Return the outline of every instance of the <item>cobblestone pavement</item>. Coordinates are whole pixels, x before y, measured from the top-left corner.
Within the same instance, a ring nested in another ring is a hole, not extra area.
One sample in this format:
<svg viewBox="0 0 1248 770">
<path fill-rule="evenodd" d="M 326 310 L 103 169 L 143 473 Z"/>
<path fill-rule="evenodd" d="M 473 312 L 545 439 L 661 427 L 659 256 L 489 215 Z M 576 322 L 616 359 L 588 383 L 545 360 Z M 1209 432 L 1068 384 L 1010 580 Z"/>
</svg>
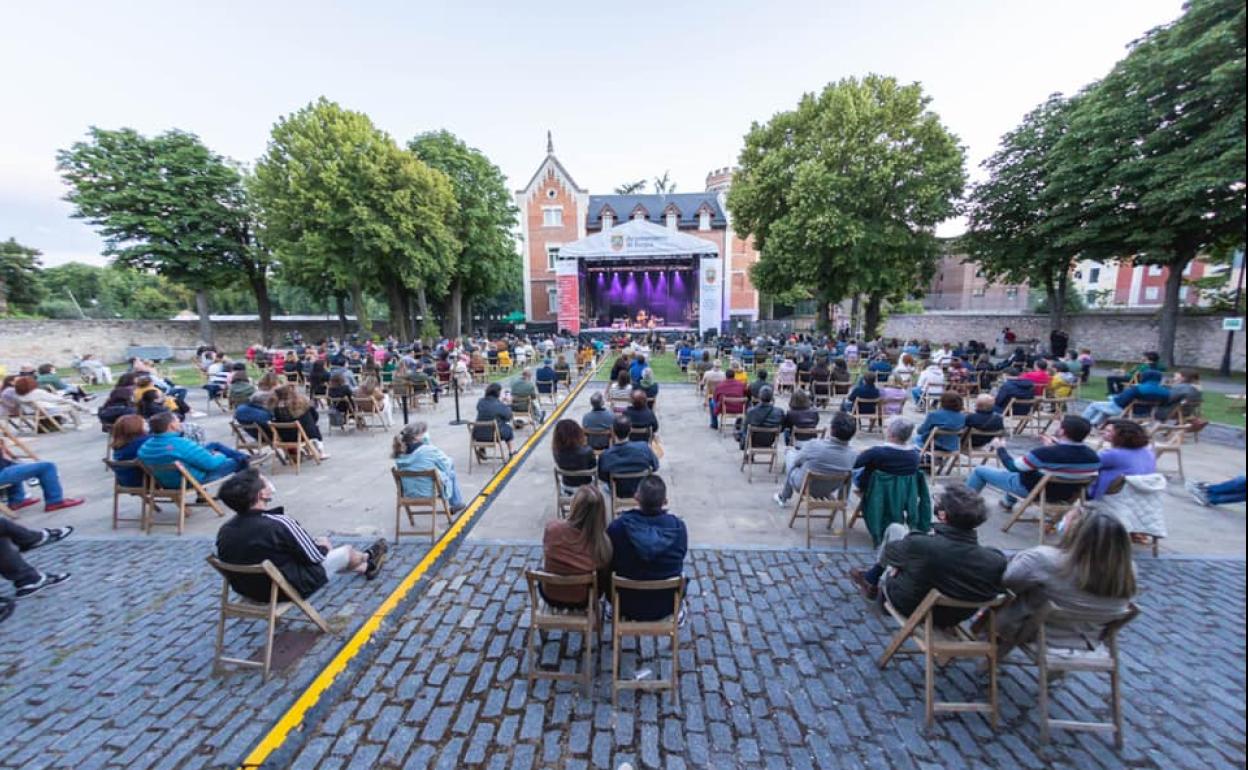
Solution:
<svg viewBox="0 0 1248 770">
<path fill-rule="evenodd" d="M 1105 736 L 1057 732 L 1050 747 L 1040 747 L 1035 719 L 1036 677 L 1030 668 L 1009 666 L 1001 677 L 1001 728 L 994 733 L 981 716 L 941 716 L 931 733 L 923 733 L 922 662 L 905 658 L 881 673 L 875 663 L 892 629 L 852 591 L 844 575 L 864 555 L 806 551 L 698 550 L 691 554 L 690 570 L 695 579 L 680 649 L 682 710 L 655 695 L 622 694 L 618 713 L 610 708 L 610 648 L 601 651 L 602 668 L 589 699 L 576 683 L 540 681 L 529 691 L 523 660 L 528 602 L 521 571 L 540 559 L 536 546 L 465 545 L 432 581 L 427 592 L 389 631 L 347 695 L 270 759 L 270 766 L 325 770 L 347 767 L 617 768 L 626 761 L 637 767 L 859 768 L 992 767 L 1170 768 L 1243 767 L 1245 760 L 1245 564 L 1241 561 L 1140 560 L 1142 616 L 1122 634 L 1126 747 L 1119 755 Z M 1086 718 L 1106 700 L 1107 681 L 1074 674 L 1055 689 L 1054 715 Z M 984 691 L 971 663 L 948 666 L 937 679 L 942 697 L 979 698 Z M 581 641 L 552 636 L 543 648 L 544 662 L 572 667 Z M 642 647 L 649 660 L 636 664 L 631 641 L 625 648 L 624 674 L 653 666 L 654 645 Z"/>
<path fill-rule="evenodd" d="M 387 568 L 375 582 L 344 576 L 324 588 L 311 600 L 339 636 L 321 638 L 287 670 L 277 671 L 266 685 L 257 670 L 227 670 L 215 677 L 211 670 L 221 578 L 203 561 L 213 548 L 211 539 L 75 539 L 29 553 L 31 563 L 44 570 L 73 572 L 71 582 L 19 602 L 14 616 L 0 625 L 0 768 L 176 768 L 221 767 L 239 761 L 332 656 L 341 644 L 425 553 L 428 547 L 406 544 L 392 549 Z M 227 628 L 226 650 L 237 657 L 247 657 L 262 648 L 261 622 L 232 620 Z"/>
</svg>

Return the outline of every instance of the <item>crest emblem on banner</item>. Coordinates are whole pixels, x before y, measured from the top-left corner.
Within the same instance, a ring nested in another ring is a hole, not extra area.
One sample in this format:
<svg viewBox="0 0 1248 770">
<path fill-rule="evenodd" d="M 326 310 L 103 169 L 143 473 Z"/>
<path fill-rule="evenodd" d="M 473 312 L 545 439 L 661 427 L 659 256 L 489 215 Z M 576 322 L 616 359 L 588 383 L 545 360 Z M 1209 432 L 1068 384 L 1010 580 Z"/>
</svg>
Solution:
<svg viewBox="0 0 1248 770">
<path fill-rule="evenodd" d="M 717 273 L 714 266 L 707 266 L 703 268 L 704 278 L 705 285 L 711 286 L 715 285 L 717 278 Z"/>
<path fill-rule="evenodd" d="M 624 250 L 624 237 L 621 235 L 612 235 L 610 242 L 610 248 L 614 251 L 618 252 Z"/>
</svg>

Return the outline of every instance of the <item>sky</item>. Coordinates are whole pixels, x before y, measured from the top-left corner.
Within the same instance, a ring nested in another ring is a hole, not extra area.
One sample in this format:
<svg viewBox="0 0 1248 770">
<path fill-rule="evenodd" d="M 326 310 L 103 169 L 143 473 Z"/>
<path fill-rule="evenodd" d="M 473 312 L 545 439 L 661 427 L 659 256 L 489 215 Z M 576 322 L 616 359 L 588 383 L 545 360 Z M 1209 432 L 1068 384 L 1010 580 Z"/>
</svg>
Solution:
<svg viewBox="0 0 1248 770">
<path fill-rule="evenodd" d="M 301 1 L 184 3 L 67 1 L 0 4 L 0 105 L 0 240 L 12 237 L 43 252 L 45 266 L 77 260 L 103 264 L 102 243 L 88 224 L 72 218 L 55 165 L 55 152 L 82 138 L 90 125 L 157 133 L 174 127 L 196 133 L 216 152 L 249 164 L 262 154 L 273 122 L 322 96 L 362 112 L 401 143 L 423 131 L 446 128 L 489 156 L 508 177 L 511 188 L 523 187 L 544 157 L 547 130 L 552 132 L 556 154 L 580 186 L 605 194 L 621 183 L 670 173 L 679 191 L 702 191 L 708 171 L 734 164 L 749 126 L 795 106 L 800 96 L 845 77 L 879 73 L 922 84 L 934 110 L 966 148 L 972 181 L 1004 132 L 1053 92 L 1072 93 L 1107 73 L 1134 38 L 1180 15 L 1180 0 L 993 0 L 845 2 L 841 0 L 684 2 L 676 5 L 628 6 L 580 2 L 345 2 Z M 944 236 L 958 233 L 962 224 L 952 220 L 939 229 Z"/>
</svg>

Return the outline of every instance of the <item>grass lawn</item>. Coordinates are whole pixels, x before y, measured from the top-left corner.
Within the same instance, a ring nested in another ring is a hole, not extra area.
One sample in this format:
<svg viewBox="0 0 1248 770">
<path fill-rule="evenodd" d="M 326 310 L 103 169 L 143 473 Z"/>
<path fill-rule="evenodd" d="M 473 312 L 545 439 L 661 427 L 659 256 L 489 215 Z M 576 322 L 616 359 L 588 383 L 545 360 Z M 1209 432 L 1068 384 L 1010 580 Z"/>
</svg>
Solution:
<svg viewBox="0 0 1248 770">
<path fill-rule="evenodd" d="M 681 383 L 688 382 L 686 374 L 682 373 L 676 362 L 674 351 L 655 355 L 647 357 L 648 363 L 653 372 L 656 383 Z M 614 361 L 616 356 L 608 355 L 604 364 L 595 377 L 597 381 L 606 381 L 610 373 L 611 365 Z M 771 366 L 763 366 L 759 369 L 770 370 Z"/>
</svg>

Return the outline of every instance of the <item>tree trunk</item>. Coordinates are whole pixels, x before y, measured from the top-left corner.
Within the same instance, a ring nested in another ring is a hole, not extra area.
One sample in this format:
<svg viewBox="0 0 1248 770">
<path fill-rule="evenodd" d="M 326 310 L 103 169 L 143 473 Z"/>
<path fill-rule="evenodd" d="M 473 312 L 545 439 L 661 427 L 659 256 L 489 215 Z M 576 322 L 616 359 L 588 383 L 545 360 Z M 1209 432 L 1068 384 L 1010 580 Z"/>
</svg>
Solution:
<svg viewBox="0 0 1248 770">
<path fill-rule="evenodd" d="M 873 293 L 868 295 L 868 297 L 865 308 L 865 313 L 864 326 L 862 338 L 865 340 L 873 340 L 878 334 L 881 319 L 883 298 L 881 294 Z"/>
<path fill-rule="evenodd" d="M 861 296 L 856 292 L 852 298 L 851 303 L 849 332 L 849 336 L 854 337 L 859 326 L 860 316 Z"/>
<path fill-rule="evenodd" d="M 826 333 L 830 335 L 834 335 L 836 331 L 833 327 L 834 320 L 833 315 L 833 304 L 827 295 L 820 293 L 817 300 L 819 307 L 817 325 Z"/>
<path fill-rule="evenodd" d="M 259 270 L 249 274 L 248 279 L 256 299 L 258 311 L 262 343 L 267 347 L 273 345 L 272 307 L 268 291 L 267 278 L 262 265 Z"/>
<path fill-rule="evenodd" d="M 401 343 L 405 343 L 409 341 L 405 296 L 405 289 L 397 279 L 392 279 L 384 282 L 386 286 L 388 313 L 388 320 L 390 327 L 390 333 L 398 338 Z"/>
<path fill-rule="evenodd" d="M 198 317 L 199 333 L 201 340 L 206 344 L 211 345 L 215 343 L 213 329 L 211 321 L 211 311 L 208 292 L 206 289 L 201 288 L 196 290 L 195 297 Z"/>
<path fill-rule="evenodd" d="M 462 279 L 456 279 L 452 283 L 446 302 L 444 303 L 443 334 L 450 339 L 458 338 L 462 332 L 462 316 L 463 294 Z"/>
<path fill-rule="evenodd" d="M 1169 368 L 1175 367 L 1174 355 L 1178 324 L 1181 312 L 1180 292 L 1183 281 L 1183 271 L 1195 256 L 1195 249 L 1184 248 L 1176 254 L 1174 260 L 1169 263 L 1164 292 L 1164 300 L 1161 311 L 1159 333 L 1158 352 L 1164 365 Z"/>
<path fill-rule="evenodd" d="M 340 292 L 334 295 L 336 313 L 338 318 L 340 333 L 340 337 L 345 338 L 349 332 L 345 303 L 345 296 Z"/>
<path fill-rule="evenodd" d="M 416 290 L 417 307 L 420 317 L 420 323 L 417 327 L 417 335 L 424 341 L 424 336 L 427 325 L 433 321 L 431 314 L 424 285 L 419 285 Z"/>
<path fill-rule="evenodd" d="M 368 314 L 361 285 L 356 281 L 350 286 L 352 304 L 356 317 L 357 328 L 363 335 L 371 335 L 371 324 Z"/>
<path fill-rule="evenodd" d="M 465 321 L 465 332 L 470 335 L 474 332 L 474 313 L 473 300 L 471 296 L 464 297 L 463 308 L 463 315 L 462 317 Z"/>
<path fill-rule="evenodd" d="M 1058 278 L 1056 288 L 1053 294 L 1050 316 L 1051 331 L 1060 331 L 1065 329 L 1067 306 L 1069 291 L 1069 273 L 1064 270 Z"/>
</svg>

